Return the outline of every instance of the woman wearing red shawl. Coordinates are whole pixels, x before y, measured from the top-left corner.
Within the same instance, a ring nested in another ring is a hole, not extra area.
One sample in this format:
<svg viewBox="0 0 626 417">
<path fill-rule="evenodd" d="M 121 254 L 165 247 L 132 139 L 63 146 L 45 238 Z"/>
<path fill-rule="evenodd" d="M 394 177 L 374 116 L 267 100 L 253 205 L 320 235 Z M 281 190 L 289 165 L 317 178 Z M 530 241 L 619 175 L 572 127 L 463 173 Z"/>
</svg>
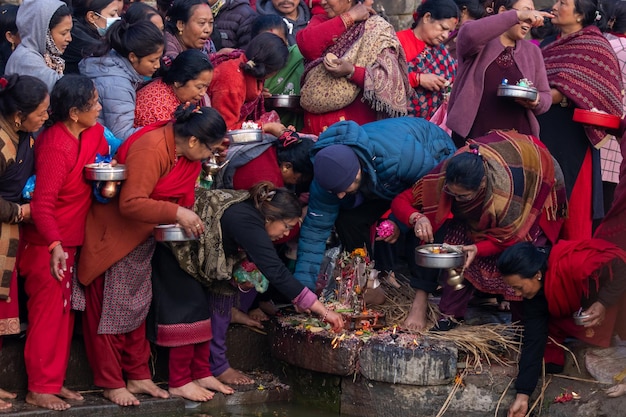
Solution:
<svg viewBox="0 0 626 417">
<path fill-rule="evenodd" d="M 547 38 L 541 46 L 552 96 L 552 106 L 547 112 L 537 117 L 540 124 L 541 138 L 562 168 L 569 201 L 569 216 L 564 225 L 562 237 L 573 240 L 583 239 L 591 237 L 593 218 L 603 217 L 601 178 L 599 152 L 596 148 L 601 147 L 607 134 L 603 129 L 577 123 L 572 120 L 574 108 L 588 110 L 595 109 L 621 117 L 623 110 L 621 95 L 622 90 L 621 73 L 617 59 L 609 42 L 599 29 L 606 26 L 607 18 L 598 0 L 563 0 L 555 3 L 552 10 L 554 26 L 560 29 L 560 35 L 556 38 Z"/>
<path fill-rule="evenodd" d="M 208 94 L 211 100 L 211 106 L 220 112 L 226 123 L 228 130 L 241 129 L 243 122 L 250 120 L 259 123 L 268 119 L 269 114 L 265 113 L 263 95 L 264 80 L 272 76 L 286 64 L 288 55 L 287 45 L 281 38 L 274 34 L 267 32 L 254 37 L 243 54 L 241 50 L 236 50 L 228 55 L 218 54 L 211 58 L 215 67 L 213 79 L 209 87 Z M 276 122 L 262 123 L 264 132 L 281 134 L 284 127 L 279 122 L 278 115 L 274 112 Z"/>
<path fill-rule="evenodd" d="M 524 327 L 523 342 L 516 385 L 517 395 L 509 410 L 509 417 L 524 417 L 528 410 L 528 400 L 535 388 L 542 369 L 542 360 L 545 359 L 547 372 L 562 372 L 565 352 L 561 346 L 566 337 L 572 336 L 590 344 L 607 348 L 615 331 L 622 337 L 626 336 L 625 328 L 626 310 L 624 306 L 626 286 L 626 252 L 614 245 L 601 239 L 589 239 L 578 241 L 559 240 L 549 252 L 526 242 L 515 245 L 505 250 L 500 257 L 497 264 L 505 282 L 512 287 L 517 295 L 523 297 L 523 323 Z M 589 316 L 582 319 L 583 325 L 576 325 L 572 316 L 579 311 Z"/>
<path fill-rule="evenodd" d="M 325 0 L 324 5 L 326 15 L 314 14 L 307 27 L 296 33 L 296 41 L 305 60 L 305 68 L 301 93 L 301 105 L 305 110 L 305 121 L 304 132 L 318 135 L 331 125 L 341 120 L 350 120 L 363 124 L 383 118 L 406 115 L 411 89 L 408 83 L 406 61 L 403 50 L 392 26 L 381 17 L 374 14 L 373 9 L 355 0 Z"/>
<path fill-rule="evenodd" d="M 455 78 L 457 63 L 448 51 L 444 43 L 457 25 L 461 13 L 453 0 L 439 0 L 437 1 L 426 1 L 421 3 L 414 15 L 414 22 L 411 28 L 398 32 L 397 35 L 405 51 L 408 65 L 408 73 L 410 86 L 415 89 L 416 95 L 412 98 L 410 106 L 410 114 L 419 117 L 429 120 L 438 108 L 444 101 L 444 94 Z"/>
<path fill-rule="evenodd" d="M 83 169 L 86 164 L 95 162 L 97 154 L 106 155 L 109 149 L 103 134 L 104 128 L 96 122 L 101 109 L 96 88 L 90 79 L 81 75 L 68 75 L 57 81 L 51 93 L 52 123 L 35 141 L 35 168 L 37 189 L 31 202 L 32 223 L 24 223 L 23 234 L 24 248 L 18 263 L 18 273 L 25 278 L 25 291 L 28 296 L 28 328 L 24 354 L 28 381 L 27 403 L 54 410 L 65 410 L 71 406 L 60 398 L 82 400 L 83 396 L 63 386 L 69 357 L 75 315 L 71 308 L 72 280 L 76 251 L 83 243 L 86 216 L 92 201 L 92 186 L 84 179 Z"/>
<path fill-rule="evenodd" d="M 145 127 L 134 134 L 118 149 L 116 160 L 126 165 L 127 177 L 118 196 L 106 204 L 93 204 L 88 215 L 85 240 L 78 267 L 78 279 L 85 287 L 83 324 L 87 354 L 94 376 L 94 383 L 104 388 L 104 396 L 120 406 L 139 405 L 135 394 L 143 393 L 166 399 L 169 394 L 154 384 L 148 364 L 150 354 L 145 322 L 152 298 L 151 259 L 156 245 L 151 233 L 156 225 L 164 223 L 176 223 L 183 227 L 188 235 L 198 236 L 204 232 L 203 222 L 190 208 L 194 202 L 194 187 L 201 169 L 201 160 L 208 158 L 216 147 L 221 144 L 225 130 L 223 120 L 215 110 L 207 107 L 194 107 L 187 104 L 180 106 L 174 114 L 174 120 L 162 122 Z M 188 389 L 211 396 L 208 390 L 190 381 L 170 385 L 170 393 L 185 396 Z M 206 347 L 204 361 L 208 361 L 208 340 L 210 336 L 210 324 L 207 320 L 202 328 L 196 329 L 205 337 Z M 176 357 L 183 361 L 196 359 L 194 349 Z M 170 378 L 180 377 L 190 367 L 177 367 L 178 373 L 171 373 Z M 211 376 L 207 366 L 203 375 L 197 379 L 204 381 Z"/>
<path fill-rule="evenodd" d="M 21 224 L 31 221 L 30 204 L 24 199 L 22 191 L 34 169 L 34 138 L 33 133 L 39 130 L 48 118 L 49 97 L 46 84 L 34 77 L 14 75 L 0 78 L 0 219 L 2 223 L 0 233 L 0 275 L 0 348 L 3 335 L 20 334 L 20 328 L 18 302 L 18 287 L 16 265 L 18 255 L 22 250 L 19 238 Z M 0 399 L 14 399 L 16 395 L 0 389 Z M 12 403 L 0 400 L 0 411 L 12 407 Z"/>
<path fill-rule="evenodd" d="M 530 241 L 539 243 L 554 242 L 562 223 L 558 220 L 566 211 L 566 202 L 559 168 L 545 147 L 534 137 L 510 131 L 493 131 L 489 135 L 470 141 L 468 145 L 458 150 L 454 157 L 442 163 L 416 183 L 414 187 L 398 195 L 392 202 L 392 213 L 403 223 L 412 227 L 418 241 L 431 242 L 435 241 L 461 245 L 466 257 L 463 275 L 470 284 L 455 292 L 451 286 L 445 286 L 440 305 L 442 313 L 459 318 L 463 317 L 474 288 L 485 293 L 500 294 L 509 300 L 520 300 L 504 282 L 496 268 L 496 257 L 507 247 L 522 241 Z M 412 271 L 412 284 L 417 290 L 413 305 L 404 326 L 421 331 L 426 325 L 427 295 L 436 289 L 439 270 L 415 267 Z M 451 323 L 442 321 L 440 328 Z"/>
</svg>

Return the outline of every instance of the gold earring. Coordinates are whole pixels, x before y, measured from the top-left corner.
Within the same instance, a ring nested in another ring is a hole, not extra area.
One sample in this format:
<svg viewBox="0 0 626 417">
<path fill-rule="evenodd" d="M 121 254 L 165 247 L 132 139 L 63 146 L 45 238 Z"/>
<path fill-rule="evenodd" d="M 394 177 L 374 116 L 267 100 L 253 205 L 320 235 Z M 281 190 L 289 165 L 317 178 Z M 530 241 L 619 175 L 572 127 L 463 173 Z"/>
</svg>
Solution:
<svg viewBox="0 0 626 417">
<path fill-rule="evenodd" d="M 578 17 L 576 20 L 577 23 L 580 23 L 581 21 L 580 17 L 579 19 Z"/>
<path fill-rule="evenodd" d="M 182 36 L 183 34 L 183 30 L 181 29 L 180 28 L 178 32 L 179 36 Z"/>
<path fill-rule="evenodd" d="M 14 123 L 16 128 L 20 128 L 21 126 L 21 121 L 17 120 L 19 121 L 17 121 Z"/>
</svg>

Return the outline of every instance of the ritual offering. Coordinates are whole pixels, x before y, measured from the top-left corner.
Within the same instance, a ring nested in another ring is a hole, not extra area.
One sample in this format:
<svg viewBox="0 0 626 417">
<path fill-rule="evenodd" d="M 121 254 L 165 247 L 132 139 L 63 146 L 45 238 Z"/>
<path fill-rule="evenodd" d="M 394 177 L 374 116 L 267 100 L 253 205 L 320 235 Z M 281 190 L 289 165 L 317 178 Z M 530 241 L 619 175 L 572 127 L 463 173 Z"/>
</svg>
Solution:
<svg viewBox="0 0 626 417">
<path fill-rule="evenodd" d="M 465 261 L 465 256 L 459 246 L 450 245 L 443 243 L 445 244 L 429 244 L 418 246 L 415 250 L 415 257 L 416 263 L 420 266 L 428 268 L 434 268 L 445 269 L 462 267 Z"/>
<path fill-rule="evenodd" d="M 497 90 L 497 96 L 501 97 L 518 98 L 533 101 L 537 100 L 538 90 L 532 86 L 532 82 L 524 78 L 519 80 L 515 85 L 509 84 L 507 79 L 503 79 Z"/>
<path fill-rule="evenodd" d="M 379 271 L 374 268 L 374 262 L 370 260 L 364 248 L 358 248 L 351 252 L 344 252 L 338 257 L 335 272 L 336 289 L 335 294 L 337 299 L 333 301 L 335 311 L 342 314 L 346 325 L 346 329 L 353 330 L 359 330 L 380 329 L 386 325 L 385 314 L 375 310 L 366 308 L 363 296 L 368 288 L 375 288 L 379 286 L 378 275 Z"/>
<path fill-rule="evenodd" d="M 98 181 L 121 181 L 126 179 L 126 169 L 125 165 L 120 164 L 113 166 L 107 162 L 100 162 L 98 163 L 87 164 L 85 167 L 85 177 L 87 180 Z"/>
<path fill-rule="evenodd" d="M 584 110 L 579 108 L 575 108 L 572 120 L 579 123 L 612 129 L 616 129 L 619 128 L 621 120 L 620 117 L 602 112 L 594 108 L 590 110 Z"/>
<path fill-rule="evenodd" d="M 384 220 L 380 222 L 380 223 L 376 228 L 377 236 L 384 239 L 392 235 L 393 235 L 395 228 L 394 224 L 390 221 L 388 220 Z"/>
<path fill-rule="evenodd" d="M 332 53 L 327 53 L 324 58 L 324 62 L 327 66 L 331 67 L 335 67 L 338 65 L 333 62 L 333 61 L 339 58 L 334 54 Z"/>
<path fill-rule="evenodd" d="M 584 314 L 582 310 L 582 308 L 581 308 L 573 314 L 573 318 L 576 325 L 583 326 L 586 324 L 582 321 L 590 316 L 588 314 Z"/>
<path fill-rule="evenodd" d="M 241 129 L 233 130 L 228 131 L 226 134 L 232 144 L 238 144 L 247 143 L 258 142 L 262 141 L 263 137 L 263 133 L 261 128 L 256 122 L 248 121 L 243 123 Z"/>
<path fill-rule="evenodd" d="M 154 228 L 153 233 L 154 237 L 156 241 L 165 242 L 177 242 L 197 240 L 195 236 L 187 234 L 185 230 L 180 226 L 176 224 L 167 224 L 163 225 L 159 225 Z"/>
</svg>

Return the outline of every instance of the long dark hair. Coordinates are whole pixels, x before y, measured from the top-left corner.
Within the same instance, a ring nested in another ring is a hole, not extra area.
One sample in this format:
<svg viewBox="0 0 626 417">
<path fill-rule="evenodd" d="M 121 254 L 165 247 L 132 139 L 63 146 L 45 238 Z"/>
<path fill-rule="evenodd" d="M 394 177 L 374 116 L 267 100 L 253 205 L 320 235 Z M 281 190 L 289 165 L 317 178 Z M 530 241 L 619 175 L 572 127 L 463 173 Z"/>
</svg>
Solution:
<svg viewBox="0 0 626 417">
<path fill-rule="evenodd" d="M 106 32 L 106 41 L 104 46 L 94 53 L 94 56 L 103 56 L 112 49 L 128 60 L 130 52 L 134 53 L 139 59 L 155 53 L 165 45 L 164 35 L 152 22 L 145 20 L 130 24 L 123 18 L 113 24 Z"/>
<path fill-rule="evenodd" d="M 16 21 L 17 12 L 19 7 L 11 4 L 6 4 L 1 6 L 0 7 L 0 74 L 4 74 L 5 70 L 6 64 L 15 46 L 10 43 L 6 38 L 5 34 L 8 32 L 15 36 L 18 32 Z"/>
<path fill-rule="evenodd" d="M 62 77 L 56 82 L 50 95 L 51 113 L 48 122 L 48 126 L 59 121 L 69 120 L 71 108 L 75 108 L 81 111 L 88 111 L 96 94 L 96 88 L 93 82 L 89 77 L 79 74 L 67 74 Z"/>
<path fill-rule="evenodd" d="M 176 136 L 184 138 L 196 137 L 198 141 L 208 147 L 219 143 L 223 140 L 226 133 L 226 124 L 223 118 L 215 109 L 208 107 L 197 107 L 186 103 L 178 106 L 173 115 L 175 120 L 173 127 Z"/>
<path fill-rule="evenodd" d="M 36 77 L 25 75 L 12 74 L 0 77 L 0 113 L 5 119 L 17 113 L 22 121 L 31 113 L 36 110 L 48 95 L 48 89 L 45 83 Z"/>
<path fill-rule="evenodd" d="M 153 16 L 160 16 L 159 12 L 153 7 L 146 3 L 142 2 L 132 2 L 129 6 L 125 11 L 122 17 L 130 24 L 145 20 L 146 21 L 150 21 Z"/>
<path fill-rule="evenodd" d="M 265 32 L 258 35 L 251 40 L 245 51 L 245 55 L 248 61 L 240 65 L 241 71 L 258 79 L 263 79 L 269 74 L 276 72 L 285 66 L 289 54 L 288 47 L 282 39 L 273 33 Z"/>
<path fill-rule="evenodd" d="M 445 181 L 450 184 L 454 184 L 462 187 L 467 190 L 476 191 L 480 188 L 481 181 L 485 175 L 485 170 L 482 157 L 478 153 L 470 152 L 461 153 L 454 156 L 450 159 L 446 166 Z M 479 148 L 476 146 L 476 150 Z"/>
<path fill-rule="evenodd" d="M 411 27 L 413 29 L 417 26 L 419 21 L 425 14 L 430 13 L 434 20 L 439 20 L 451 18 L 455 18 L 459 19 L 460 15 L 460 11 L 454 0 L 428 0 L 421 3 L 414 14 L 414 21 Z"/>
<path fill-rule="evenodd" d="M 302 211 L 300 203 L 296 195 L 285 188 L 275 186 L 270 181 L 261 181 L 253 186 L 249 191 L 252 200 L 255 206 L 261 213 L 264 217 L 266 221 L 271 221 L 298 218 L 302 216 Z"/>
<path fill-rule="evenodd" d="M 575 12 L 579 13 L 583 15 L 582 22 L 583 27 L 591 25 L 595 25 L 603 32 L 607 31 L 608 27 L 608 16 L 604 9 L 600 0 L 574 0 Z"/>
<path fill-rule="evenodd" d="M 279 164 L 286 163 L 286 162 L 291 163 L 294 172 L 302 174 L 303 176 L 312 177 L 313 175 L 313 165 L 310 156 L 310 151 L 314 144 L 313 140 L 306 138 L 300 138 L 290 143 L 280 137 L 276 144 L 277 158 Z"/>
<path fill-rule="evenodd" d="M 536 247 L 530 242 L 520 242 L 504 250 L 497 261 L 497 267 L 503 276 L 517 274 L 521 277 L 527 279 L 532 279 L 539 270 L 544 274 L 547 268 L 547 263 L 549 252 L 546 248 L 540 248 Z"/>
<path fill-rule="evenodd" d="M 182 52 L 173 60 L 171 65 L 169 68 L 165 69 L 162 78 L 163 82 L 168 85 L 172 85 L 177 82 L 184 85 L 189 81 L 197 78 L 203 71 L 213 71 L 213 66 L 206 54 L 196 49 L 189 49 Z"/>
</svg>

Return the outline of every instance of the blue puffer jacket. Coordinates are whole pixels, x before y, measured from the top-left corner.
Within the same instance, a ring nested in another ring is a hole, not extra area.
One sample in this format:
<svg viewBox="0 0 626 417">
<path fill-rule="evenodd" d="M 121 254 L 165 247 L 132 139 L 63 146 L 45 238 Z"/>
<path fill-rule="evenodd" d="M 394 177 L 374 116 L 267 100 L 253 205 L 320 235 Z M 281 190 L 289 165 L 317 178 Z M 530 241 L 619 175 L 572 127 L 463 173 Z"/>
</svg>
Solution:
<svg viewBox="0 0 626 417">
<path fill-rule="evenodd" d="M 391 200 L 398 194 L 408 188 L 442 161 L 452 156 L 456 149 L 450 137 L 436 125 L 420 118 L 401 117 L 387 119 L 360 126 L 352 121 L 345 121 L 334 124 L 321 134 L 318 141 L 312 149 L 313 159 L 316 152 L 330 145 L 339 144 L 350 146 L 360 159 L 363 173 L 370 179 L 371 191 L 382 199 Z M 341 199 L 325 190 L 314 180 L 311 185 L 308 210 L 300 232 L 297 260 L 294 276 L 310 289 L 314 289 L 325 248 L 325 244 L 343 203 Z"/>
<path fill-rule="evenodd" d="M 221 8 L 215 18 L 214 29 L 219 32 L 223 48 L 232 48 L 245 49 L 248 45 L 251 39 L 251 25 L 258 15 L 250 5 L 249 0 L 227 0 Z"/>
</svg>

